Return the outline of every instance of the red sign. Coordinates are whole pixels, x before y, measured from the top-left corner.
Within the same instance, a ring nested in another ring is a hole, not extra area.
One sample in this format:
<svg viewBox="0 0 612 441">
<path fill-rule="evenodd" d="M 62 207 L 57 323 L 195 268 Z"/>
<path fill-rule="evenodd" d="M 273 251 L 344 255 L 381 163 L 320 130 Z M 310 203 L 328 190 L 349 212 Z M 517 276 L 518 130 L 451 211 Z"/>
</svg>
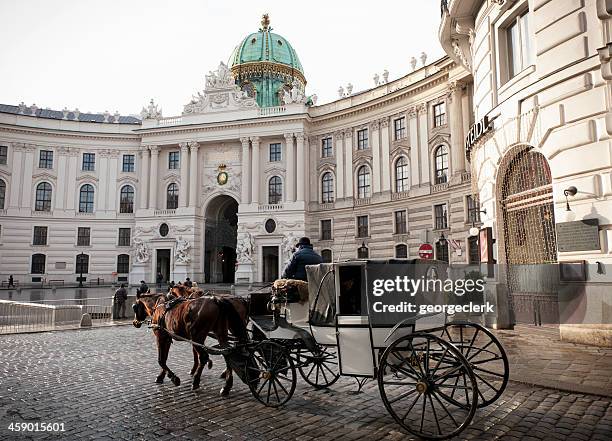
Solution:
<svg viewBox="0 0 612 441">
<path fill-rule="evenodd" d="M 418 252 L 420 258 L 425 259 L 433 259 L 433 249 L 432 245 L 425 243 L 420 246 Z"/>
</svg>

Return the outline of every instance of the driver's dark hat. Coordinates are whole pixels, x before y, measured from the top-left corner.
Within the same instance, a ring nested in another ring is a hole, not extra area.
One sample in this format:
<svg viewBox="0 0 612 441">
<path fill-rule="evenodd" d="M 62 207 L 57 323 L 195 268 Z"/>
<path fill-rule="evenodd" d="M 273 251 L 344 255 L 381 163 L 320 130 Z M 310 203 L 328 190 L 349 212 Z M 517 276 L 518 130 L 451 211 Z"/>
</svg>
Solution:
<svg viewBox="0 0 612 441">
<path fill-rule="evenodd" d="M 299 240 L 297 245 L 299 246 L 306 245 L 310 245 L 311 243 L 309 238 L 307 237 L 301 237 Z"/>
</svg>

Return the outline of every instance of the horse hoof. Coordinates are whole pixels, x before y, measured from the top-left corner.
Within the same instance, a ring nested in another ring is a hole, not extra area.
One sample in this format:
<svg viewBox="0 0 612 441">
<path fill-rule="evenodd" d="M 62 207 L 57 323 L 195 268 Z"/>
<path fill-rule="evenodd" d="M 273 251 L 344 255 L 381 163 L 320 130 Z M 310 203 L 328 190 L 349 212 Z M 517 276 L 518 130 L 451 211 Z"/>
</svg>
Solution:
<svg viewBox="0 0 612 441">
<path fill-rule="evenodd" d="M 228 396 L 229 394 L 229 389 L 223 388 L 222 388 L 220 392 L 220 395 L 223 396 Z"/>
<path fill-rule="evenodd" d="M 200 388 L 200 385 L 198 384 L 192 384 L 192 390 L 196 390 Z"/>
<path fill-rule="evenodd" d="M 172 380 L 173 384 L 176 386 L 180 386 L 180 378 L 178 377 L 174 377 Z"/>
<path fill-rule="evenodd" d="M 211 369 L 213 365 L 212 359 L 211 361 L 209 358 L 207 365 L 208 369 Z"/>
<path fill-rule="evenodd" d="M 156 378 L 155 382 L 158 384 L 163 384 L 164 380 L 163 378 L 158 378 L 160 377 Z"/>
</svg>

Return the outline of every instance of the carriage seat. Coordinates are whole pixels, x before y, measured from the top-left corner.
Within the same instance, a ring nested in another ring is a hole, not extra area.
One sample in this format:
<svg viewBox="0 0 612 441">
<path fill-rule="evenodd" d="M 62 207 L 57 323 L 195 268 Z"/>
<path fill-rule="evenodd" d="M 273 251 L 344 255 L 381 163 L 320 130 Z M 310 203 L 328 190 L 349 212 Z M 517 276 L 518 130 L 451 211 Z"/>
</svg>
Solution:
<svg viewBox="0 0 612 441">
<path fill-rule="evenodd" d="M 275 303 L 300 303 L 302 304 L 308 301 L 309 294 L 308 293 L 308 283 L 304 281 L 295 279 L 278 279 L 273 283 L 272 290 L 273 297 L 272 300 Z"/>
</svg>

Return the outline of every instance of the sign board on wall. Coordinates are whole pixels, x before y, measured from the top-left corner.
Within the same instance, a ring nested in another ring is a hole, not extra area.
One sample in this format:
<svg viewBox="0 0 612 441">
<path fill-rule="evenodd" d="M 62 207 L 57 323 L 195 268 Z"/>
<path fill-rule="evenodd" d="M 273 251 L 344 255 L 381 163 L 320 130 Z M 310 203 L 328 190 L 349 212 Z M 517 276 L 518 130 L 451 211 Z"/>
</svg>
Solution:
<svg viewBox="0 0 612 441">
<path fill-rule="evenodd" d="M 599 228 L 598 219 L 586 219 L 577 221 L 557 223 L 556 227 L 558 252 L 563 252 L 601 250 L 599 232 Z"/>
</svg>

